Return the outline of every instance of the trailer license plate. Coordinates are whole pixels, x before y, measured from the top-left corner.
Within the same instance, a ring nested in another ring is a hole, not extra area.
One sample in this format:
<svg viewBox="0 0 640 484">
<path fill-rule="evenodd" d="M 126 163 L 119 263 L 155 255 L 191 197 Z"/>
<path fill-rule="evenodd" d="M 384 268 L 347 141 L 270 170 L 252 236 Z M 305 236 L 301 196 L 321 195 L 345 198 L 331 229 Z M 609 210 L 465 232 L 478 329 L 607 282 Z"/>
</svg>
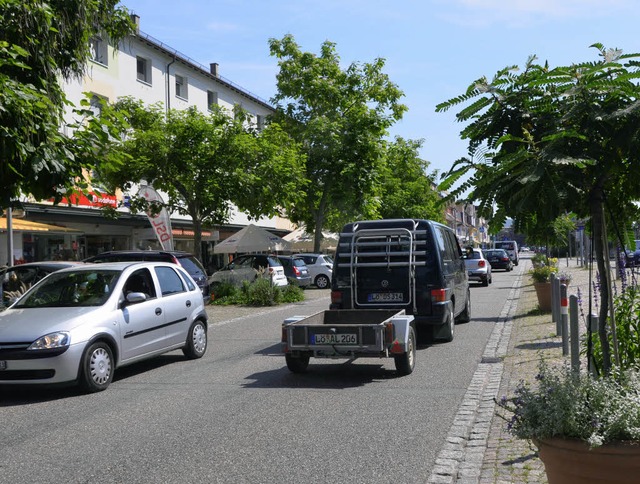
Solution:
<svg viewBox="0 0 640 484">
<path fill-rule="evenodd" d="M 347 345 L 353 345 L 357 344 L 357 334 L 338 334 L 332 333 L 330 334 L 318 334 L 312 335 L 312 344 L 317 345 L 334 345 L 338 344 Z"/>
<path fill-rule="evenodd" d="M 368 302 L 378 302 L 399 301 L 403 301 L 403 293 L 372 293 L 368 295 Z"/>
<path fill-rule="evenodd" d="M 7 366 L 7 362 L 3 360 L 0 360 L 0 370 L 6 370 Z"/>
</svg>

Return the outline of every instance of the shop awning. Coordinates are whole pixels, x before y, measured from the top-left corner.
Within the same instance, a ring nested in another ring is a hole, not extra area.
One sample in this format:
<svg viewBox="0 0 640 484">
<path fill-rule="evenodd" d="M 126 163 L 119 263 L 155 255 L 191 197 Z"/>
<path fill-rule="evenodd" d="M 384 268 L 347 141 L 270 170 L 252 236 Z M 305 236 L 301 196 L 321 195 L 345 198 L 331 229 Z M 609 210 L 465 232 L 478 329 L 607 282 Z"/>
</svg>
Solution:
<svg viewBox="0 0 640 484">
<path fill-rule="evenodd" d="M 55 233 L 73 233 L 77 234 L 82 233 L 81 231 L 69 228 L 26 220 L 13 218 L 12 221 L 12 230 L 15 231 L 32 232 Z M 0 232 L 6 232 L 7 228 L 7 221 L 6 217 L 0 217 Z"/>
</svg>

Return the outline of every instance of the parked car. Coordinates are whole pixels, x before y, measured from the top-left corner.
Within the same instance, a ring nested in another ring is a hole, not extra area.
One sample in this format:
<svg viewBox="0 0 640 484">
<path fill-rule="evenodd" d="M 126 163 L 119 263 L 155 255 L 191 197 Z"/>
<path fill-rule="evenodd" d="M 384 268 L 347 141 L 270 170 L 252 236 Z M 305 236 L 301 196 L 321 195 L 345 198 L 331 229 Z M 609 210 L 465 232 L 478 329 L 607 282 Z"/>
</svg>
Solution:
<svg viewBox="0 0 640 484">
<path fill-rule="evenodd" d="M 212 287 L 220 283 L 226 282 L 237 286 L 241 286 L 243 281 L 252 282 L 261 277 L 265 277 L 270 279 L 275 286 L 286 286 L 288 283 L 282 263 L 277 256 L 264 254 L 251 254 L 238 256 L 226 266 L 209 277 L 209 283 Z"/>
<path fill-rule="evenodd" d="M 72 266 L 82 264 L 81 262 L 71 261 L 45 261 L 41 262 L 35 262 L 16 265 L 1 270 L 0 275 L 2 294 L 0 302 L 0 310 L 2 310 L 14 302 L 36 283 L 50 273 Z"/>
<path fill-rule="evenodd" d="M 489 262 L 493 270 L 498 269 L 502 269 L 508 272 L 514 269 L 513 263 L 507 252 L 503 249 L 486 249 L 484 252 L 485 257 Z"/>
<path fill-rule="evenodd" d="M 519 265 L 519 254 L 518 245 L 515 240 L 505 240 L 499 241 L 494 242 L 493 249 L 502 249 L 506 251 L 514 265 L 517 266 Z"/>
<path fill-rule="evenodd" d="M 320 289 L 324 289 L 329 287 L 331 282 L 334 261 L 330 255 L 324 254 L 301 253 L 299 254 L 294 254 L 293 257 L 302 259 L 305 263 L 309 271 L 313 284 Z"/>
<path fill-rule="evenodd" d="M 479 281 L 482 285 L 487 286 L 492 282 L 492 273 L 491 271 L 492 267 L 483 254 L 482 250 L 477 248 L 472 248 L 468 247 L 464 252 L 463 256 L 469 280 L 472 281 Z"/>
<path fill-rule="evenodd" d="M 420 219 L 385 219 L 372 221 L 359 221 L 345 225 L 341 231 L 334 261 L 330 309 L 340 310 L 359 309 L 389 309 L 402 310 L 413 316 L 417 333 L 442 341 L 453 341 L 456 322 L 468 322 L 471 317 L 471 303 L 468 277 L 459 243 L 452 229 L 435 221 Z"/>
<path fill-rule="evenodd" d="M 179 251 L 134 250 L 125 250 L 121 251 L 107 251 L 85 259 L 85 262 L 97 263 L 106 262 L 133 261 L 159 261 L 173 263 L 181 266 L 186 270 L 201 289 L 204 299 L 208 300 L 210 296 L 210 288 L 206 271 L 202 265 L 195 256 L 187 252 Z"/>
<path fill-rule="evenodd" d="M 278 258 L 283 265 L 284 271 L 289 283 L 295 285 L 304 289 L 308 287 L 313 283 L 307 267 L 303 259 L 290 256 L 279 256 Z"/>
<path fill-rule="evenodd" d="M 188 273 L 179 265 L 162 262 L 122 262 L 116 263 L 88 264 L 62 269 L 47 276 L 34 286 L 20 299 L 0 314 L 0 384 L 51 384 L 77 382 L 88 392 L 102 391 L 108 387 L 117 368 L 173 350 L 181 349 L 188 359 L 202 358 L 207 348 L 207 316 L 200 290 Z"/>
</svg>

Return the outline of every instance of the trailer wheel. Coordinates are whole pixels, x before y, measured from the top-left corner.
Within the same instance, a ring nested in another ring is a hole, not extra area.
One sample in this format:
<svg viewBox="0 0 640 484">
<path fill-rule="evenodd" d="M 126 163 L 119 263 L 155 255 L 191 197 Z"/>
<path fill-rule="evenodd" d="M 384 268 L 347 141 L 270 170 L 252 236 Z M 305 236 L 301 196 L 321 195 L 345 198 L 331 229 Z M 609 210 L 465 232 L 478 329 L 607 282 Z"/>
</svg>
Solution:
<svg viewBox="0 0 640 484">
<path fill-rule="evenodd" d="M 306 372 L 309 363 L 310 357 L 309 355 L 293 356 L 289 354 L 285 354 L 285 358 L 287 366 L 290 371 L 294 373 L 302 373 Z"/>
<path fill-rule="evenodd" d="M 394 358 L 397 372 L 401 375 L 407 375 L 412 373 L 415 367 L 416 353 L 416 337 L 414 328 L 410 326 L 409 331 L 408 347 L 407 352 L 400 355 L 395 355 Z"/>
</svg>

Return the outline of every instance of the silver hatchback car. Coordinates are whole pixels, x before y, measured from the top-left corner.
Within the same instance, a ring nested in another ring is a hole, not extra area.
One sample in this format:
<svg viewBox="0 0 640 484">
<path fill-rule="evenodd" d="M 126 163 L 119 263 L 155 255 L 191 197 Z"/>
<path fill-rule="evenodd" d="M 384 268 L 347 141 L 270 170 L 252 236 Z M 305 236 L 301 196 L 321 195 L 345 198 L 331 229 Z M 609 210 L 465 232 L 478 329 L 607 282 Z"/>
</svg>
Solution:
<svg viewBox="0 0 640 484">
<path fill-rule="evenodd" d="M 181 267 L 174 264 L 161 262 L 120 262 L 82 265 L 58 271 L 41 280 L 0 315 L 0 384 L 53 384 L 68 382 L 77 382 L 88 392 L 104 391 L 111 382 L 116 368 L 150 358 L 169 351 L 181 349 L 187 358 L 201 358 L 207 349 L 207 319 L 201 291 L 188 273 Z"/>
</svg>

